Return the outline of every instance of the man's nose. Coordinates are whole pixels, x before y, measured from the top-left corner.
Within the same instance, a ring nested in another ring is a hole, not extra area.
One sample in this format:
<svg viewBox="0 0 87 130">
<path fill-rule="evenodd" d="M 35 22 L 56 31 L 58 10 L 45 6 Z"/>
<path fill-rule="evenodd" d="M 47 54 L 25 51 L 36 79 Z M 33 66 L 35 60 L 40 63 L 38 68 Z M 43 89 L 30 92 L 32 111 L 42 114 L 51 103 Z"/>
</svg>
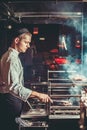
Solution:
<svg viewBox="0 0 87 130">
<path fill-rule="evenodd" d="M 30 44 L 27 44 L 27 47 L 30 48 Z"/>
</svg>

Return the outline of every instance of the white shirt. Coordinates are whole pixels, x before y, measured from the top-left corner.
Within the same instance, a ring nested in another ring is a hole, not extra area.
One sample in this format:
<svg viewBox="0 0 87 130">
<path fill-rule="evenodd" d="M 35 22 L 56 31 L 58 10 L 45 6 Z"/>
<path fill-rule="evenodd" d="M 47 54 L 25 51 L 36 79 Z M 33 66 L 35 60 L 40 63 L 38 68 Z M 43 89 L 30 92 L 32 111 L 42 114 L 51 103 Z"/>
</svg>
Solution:
<svg viewBox="0 0 87 130">
<path fill-rule="evenodd" d="M 11 93 L 16 96 L 23 100 L 23 101 L 27 101 L 27 100 L 29 97 L 32 91 L 33 90 L 27 89 L 29 88 L 24 87 L 23 70 L 23 68 L 18 55 L 19 55 L 19 52 L 14 49 L 10 47 L 7 52 L 3 55 L 0 61 L 0 70 L 1 82 L 5 82 L 5 85 L 0 85 L 0 93 Z"/>
</svg>

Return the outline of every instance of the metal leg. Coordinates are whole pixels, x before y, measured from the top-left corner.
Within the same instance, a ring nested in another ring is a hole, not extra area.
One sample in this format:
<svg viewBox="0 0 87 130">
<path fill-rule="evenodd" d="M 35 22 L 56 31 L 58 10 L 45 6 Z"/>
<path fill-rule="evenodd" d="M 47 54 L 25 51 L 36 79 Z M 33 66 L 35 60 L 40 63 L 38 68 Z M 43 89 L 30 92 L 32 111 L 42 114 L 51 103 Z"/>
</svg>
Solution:
<svg viewBox="0 0 87 130">
<path fill-rule="evenodd" d="M 80 119 L 79 124 L 80 130 L 85 130 L 85 108 L 83 103 L 81 101 L 80 106 Z"/>
<path fill-rule="evenodd" d="M 47 127 L 45 127 L 45 130 L 47 130 Z"/>
</svg>

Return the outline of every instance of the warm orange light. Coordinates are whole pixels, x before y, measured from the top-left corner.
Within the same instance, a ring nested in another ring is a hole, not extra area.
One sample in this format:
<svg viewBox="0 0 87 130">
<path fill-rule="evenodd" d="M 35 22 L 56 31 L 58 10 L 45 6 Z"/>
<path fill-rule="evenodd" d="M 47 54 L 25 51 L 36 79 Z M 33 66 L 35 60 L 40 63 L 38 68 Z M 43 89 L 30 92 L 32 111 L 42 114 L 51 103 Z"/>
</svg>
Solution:
<svg viewBox="0 0 87 130">
<path fill-rule="evenodd" d="M 33 30 L 33 34 L 35 35 L 38 34 L 38 27 L 35 27 Z"/>
</svg>

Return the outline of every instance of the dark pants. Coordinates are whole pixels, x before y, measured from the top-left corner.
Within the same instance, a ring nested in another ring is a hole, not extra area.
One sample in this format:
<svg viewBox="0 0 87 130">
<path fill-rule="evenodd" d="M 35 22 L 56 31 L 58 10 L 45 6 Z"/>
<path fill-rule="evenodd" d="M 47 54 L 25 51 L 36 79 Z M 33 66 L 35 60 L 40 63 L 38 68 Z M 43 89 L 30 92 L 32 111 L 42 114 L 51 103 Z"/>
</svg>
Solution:
<svg viewBox="0 0 87 130">
<path fill-rule="evenodd" d="M 22 109 L 23 103 L 24 102 L 10 94 L 0 94 L 0 129 L 5 130 L 18 130 L 18 125 L 17 123 L 16 125 L 15 118 L 20 116 Z"/>
</svg>

